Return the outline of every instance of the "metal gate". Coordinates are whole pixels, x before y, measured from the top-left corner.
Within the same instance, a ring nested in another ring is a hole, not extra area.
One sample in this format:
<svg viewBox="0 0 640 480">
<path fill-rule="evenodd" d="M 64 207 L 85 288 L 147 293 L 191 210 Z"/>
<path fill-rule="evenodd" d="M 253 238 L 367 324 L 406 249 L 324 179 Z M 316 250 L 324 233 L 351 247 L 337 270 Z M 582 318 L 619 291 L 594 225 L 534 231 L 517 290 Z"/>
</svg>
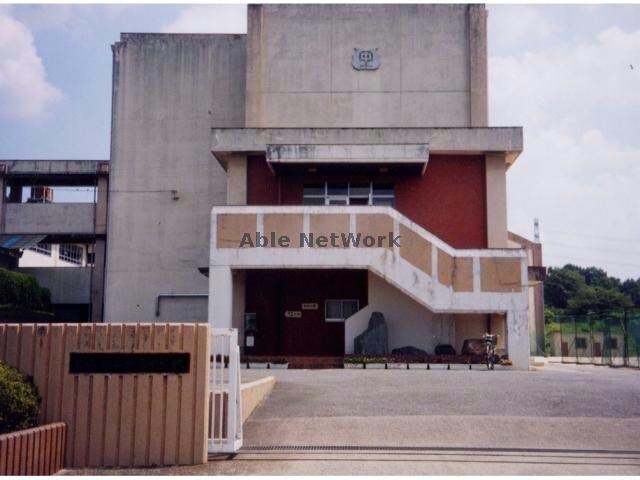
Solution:
<svg viewBox="0 0 640 480">
<path fill-rule="evenodd" d="M 208 449 L 209 453 L 234 453 L 241 447 L 243 442 L 242 419 L 242 409 L 240 389 L 240 356 L 237 329 L 231 329 L 211 328 L 211 345 L 210 406 L 210 420 Z"/>
</svg>

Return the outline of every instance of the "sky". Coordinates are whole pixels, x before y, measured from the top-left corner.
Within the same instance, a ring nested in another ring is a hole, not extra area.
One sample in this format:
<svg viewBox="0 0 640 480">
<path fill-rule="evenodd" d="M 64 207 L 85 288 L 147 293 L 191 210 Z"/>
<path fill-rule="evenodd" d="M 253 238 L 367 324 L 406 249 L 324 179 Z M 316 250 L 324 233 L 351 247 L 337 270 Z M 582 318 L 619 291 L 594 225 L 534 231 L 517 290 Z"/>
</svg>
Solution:
<svg viewBox="0 0 640 480">
<path fill-rule="evenodd" d="M 584 266 L 595 265 L 620 278 L 640 278 L 640 6 L 628 5 L 515 6 L 489 4 L 489 92 L 490 126 L 524 126 L 524 151 L 508 172 L 508 229 L 532 239 L 534 218 L 539 218 L 544 262 L 548 267 L 572 263 Z M 246 6 L 237 5 L 0 5 L 0 159 L 109 159 L 112 59 L 110 46 L 119 39 L 119 32 L 246 33 Z"/>
</svg>

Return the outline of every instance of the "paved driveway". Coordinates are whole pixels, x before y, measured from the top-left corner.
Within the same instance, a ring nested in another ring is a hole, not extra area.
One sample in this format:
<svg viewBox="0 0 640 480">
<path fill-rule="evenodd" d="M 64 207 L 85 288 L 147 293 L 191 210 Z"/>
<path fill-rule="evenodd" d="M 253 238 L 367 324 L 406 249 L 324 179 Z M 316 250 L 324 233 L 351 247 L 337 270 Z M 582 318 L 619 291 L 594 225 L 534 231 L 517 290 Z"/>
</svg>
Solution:
<svg viewBox="0 0 640 480">
<path fill-rule="evenodd" d="M 410 453 L 414 461 L 407 472 L 419 473 L 421 467 L 438 463 L 447 456 L 450 469 L 436 470 L 440 472 L 470 473 L 488 461 L 494 468 L 497 461 L 502 467 L 495 472 L 554 473 L 553 465 L 562 464 L 562 468 L 581 473 L 640 472 L 640 371 L 586 366 L 551 365 L 531 372 L 505 371 L 320 370 L 242 371 L 246 380 L 273 374 L 277 377 L 277 384 L 269 399 L 256 410 L 245 426 L 245 454 L 293 455 L 300 451 L 310 455 L 364 455 L 370 460 L 377 455 L 390 455 L 396 459 Z M 414 464 L 421 458 L 426 462 Z"/>
</svg>

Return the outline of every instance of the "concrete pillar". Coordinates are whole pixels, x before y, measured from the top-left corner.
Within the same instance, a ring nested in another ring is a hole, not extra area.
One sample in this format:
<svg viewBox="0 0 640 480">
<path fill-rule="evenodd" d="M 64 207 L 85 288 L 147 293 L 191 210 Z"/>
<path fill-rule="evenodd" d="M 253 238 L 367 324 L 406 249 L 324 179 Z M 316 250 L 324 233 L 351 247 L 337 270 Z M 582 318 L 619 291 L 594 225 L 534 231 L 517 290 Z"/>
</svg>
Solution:
<svg viewBox="0 0 640 480">
<path fill-rule="evenodd" d="M 105 276 L 106 260 L 106 244 L 107 218 L 109 178 L 108 175 L 98 175 L 96 187 L 96 203 L 94 213 L 94 233 L 98 236 L 95 240 L 94 247 L 94 265 L 92 269 L 91 288 L 91 321 L 95 323 L 104 321 Z M 108 173 L 108 167 L 104 167 Z"/>
<path fill-rule="evenodd" d="M 506 183 L 506 154 L 487 154 L 485 158 L 486 190 L 487 236 L 487 246 L 490 248 L 508 248 L 507 218 Z"/>
<path fill-rule="evenodd" d="M 91 274 L 91 321 L 95 323 L 104 321 L 103 317 L 104 295 L 105 273 L 106 247 L 106 240 L 103 238 L 96 238 L 94 246 L 94 265 Z"/>
<path fill-rule="evenodd" d="M 227 161 L 227 205 L 247 205 L 247 160 L 245 155 L 232 155 Z"/>
<path fill-rule="evenodd" d="M 6 179 L 3 173 L 6 166 L 4 165 L 0 165 L 2 168 L 0 172 L 0 189 L 1 193 L 0 198 L 0 232 L 4 232 L 5 207 L 6 197 Z"/>
<path fill-rule="evenodd" d="M 209 289 L 208 322 L 211 327 L 218 328 L 233 328 L 233 280 L 231 268 L 226 266 L 210 266 L 209 273 Z"/>
<path fill-rule="evenodd" d="M 529 370 L 529 352 L 528 317 L 527 310 L 512 310 L 507 312 L 506 339 L 507 348 L 509 357 L 512 362 L 515 369 L 522 370 Z"/>
<path fill-rule="evenodd" d="M 8 199 L 8 203 L 22 203 L 22 195 L 23 185 L 18 182 L 12 182 Z"/>
<path fill-rule="evenodd" d="M 97 203 L 95 209 L 95 234 L 102 235 L 106 234 L 107 224 L 107 212 L 108 190 L 108 176 L 99 176 L 97 182 Z"/>
<path fill-rule="evenodd" d="M 506 339 L 507 335 L 506 328 L 506 321 L 507 323 L 506 315 L 502 314 L 489 314 L 489 332 L 493 334 L 497 334 L 498 338 L 496 343 L 496 347 L 502 349 L 506 348 Z"/>
<path fill-rule="evenodd" d="M 245 296 L 245 279 L 246 275 L 244 270 L 232 270 L 233 282 L 233 303 L 232 307 L 233 327 L 237 329 L 241 345 L 243 345 L 244 333 Z"/>
<path fill-rule="evenodd" d="M 245 123 L 245 128 L 257 128 L 262 127 L 263 98 L 262 89 L 263 74 L 262 61 L 262 24 L 263 10 L 262 5 L 249 5 L 247 11 L 247 27 L 246 66 Z"/>
<path fill-rule="evenodd" d="M 484 4 L 474 4 L 469 6 L 469 69 L 470 91 L 470 127 L 484 127 L 488 126 L 488 96 L 487 63 L 487 13 Z"/>
</svg>

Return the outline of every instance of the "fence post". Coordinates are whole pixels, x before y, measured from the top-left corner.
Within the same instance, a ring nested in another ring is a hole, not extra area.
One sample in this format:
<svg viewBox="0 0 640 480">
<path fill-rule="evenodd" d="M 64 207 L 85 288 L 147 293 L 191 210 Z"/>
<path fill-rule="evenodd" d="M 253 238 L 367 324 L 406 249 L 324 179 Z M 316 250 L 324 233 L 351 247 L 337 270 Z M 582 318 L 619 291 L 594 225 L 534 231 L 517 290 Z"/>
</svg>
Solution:
<svg viewBox="0 0 640 480">
<path fill-rule="evenodd" d="M 629 366 L 628 337 L 628 309 L 624 307 L 623 328 L 623 366 Z"/>
<path fill-rule="evenodd" d="M 242 427 L 242 402 L 240 384 L 240 371 L 238 337 L 236 329 L 224 328 L 211 328 L 213 351 L 211 366 L 211 416 L 209 446 L 209 453 L 232 453 L 238 450 L 242 445 L 243 436 Z M 220 361 L 217 361 L 219 355 Z M 227 374 L 225 379 L 225 370 Z"/>
</svg>

